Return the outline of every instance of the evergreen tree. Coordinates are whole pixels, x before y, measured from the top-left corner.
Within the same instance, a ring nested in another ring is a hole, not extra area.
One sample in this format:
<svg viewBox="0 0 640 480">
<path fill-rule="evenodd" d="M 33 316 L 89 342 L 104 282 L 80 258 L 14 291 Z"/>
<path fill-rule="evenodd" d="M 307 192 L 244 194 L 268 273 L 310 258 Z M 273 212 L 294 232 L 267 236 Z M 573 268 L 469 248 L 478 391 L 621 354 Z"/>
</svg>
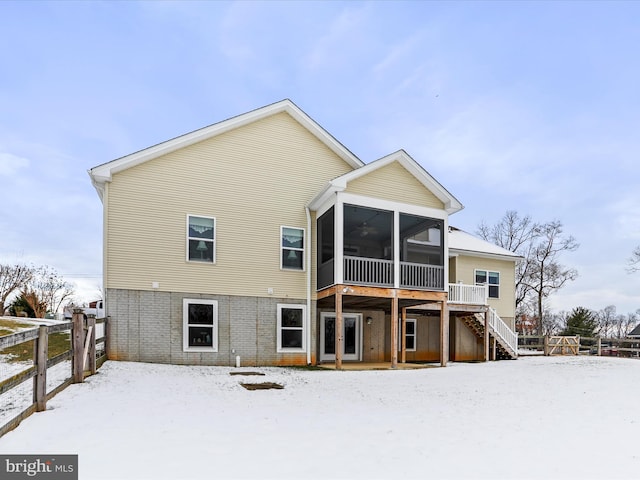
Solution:
<svg viewBox="0 0 640 480">
<path fill-rule="evenodd" d="M 595 313 L 590 310 L 583 307 L 575 307 L 567 318 L 565 329 L 562 331 L 562 335 L 579 335 L 585 337 L 593 337 L 598 324 Z"/>
</svg>

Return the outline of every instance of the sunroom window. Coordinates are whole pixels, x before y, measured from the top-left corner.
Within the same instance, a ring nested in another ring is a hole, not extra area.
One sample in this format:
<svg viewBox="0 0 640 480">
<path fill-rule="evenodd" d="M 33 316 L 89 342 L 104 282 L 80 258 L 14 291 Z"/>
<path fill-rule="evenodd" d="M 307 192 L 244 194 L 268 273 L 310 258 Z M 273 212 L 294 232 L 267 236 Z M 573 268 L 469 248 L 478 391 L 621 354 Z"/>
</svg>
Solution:
<svg viewBox="0 0 640 480">
<path fill-rule="evenodd" d="M 317 277 L 318 288 L 323 288 L 334 283 L 334 259 L 335 255 L 334 214 L 334 207 L 332 207 L 317 219 L 318 254 Z"/>
<path fill-rule="evenodd" d="M 200 262 L 215 263 L 215 218 L 211 217 L 205 217 L 188 215 L 187 236 L 188 252 L 187 257 L 189 261 Z"/>
</svg>

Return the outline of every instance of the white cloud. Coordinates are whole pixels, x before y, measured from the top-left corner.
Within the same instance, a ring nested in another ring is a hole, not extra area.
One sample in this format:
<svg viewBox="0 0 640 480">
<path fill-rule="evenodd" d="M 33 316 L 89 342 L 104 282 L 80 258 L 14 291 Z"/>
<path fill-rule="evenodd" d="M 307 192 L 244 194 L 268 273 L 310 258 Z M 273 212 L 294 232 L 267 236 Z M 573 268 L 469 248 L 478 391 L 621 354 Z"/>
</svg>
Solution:
<svg viewBox="0 0 640 480">
<path fill-rule="evenodd" d="M 343 64 L 349 60 L 353 59 L 354 50 L 364 47 L 361 38 L 363 29 L 366 25 L 370 10 L 366 5 L 358 9 L 350 8 L 344 9 L 326 28 L 327 33 L 316 42 L 306 59 L 306 66 L 313 70 L 335 67 Z M 366 48 L 370 46 L 365 42 Z"/>
<path fill-rule="evenodd" d="M 380 75 L 387 74 L 389 70 L 400 69 L 395 72 L 402 71 L 405 67 L 405 62 L 411 62 L 415 61 L 415 50 L 420 48 L 422 45 L 424 33 L 420 30 L 415 33 L 400 41 L 399 43 L 393 44 L 385 56 L 373 68 L 373 73 Z"/>
<path fill-rule="evenodd" d="M 620 196 L 616 201 L 607 206 L 607 213 L 614 216 L 615 221 L 615 227 L 619 236 L 626 239 L 640 240 L 640 194 L 636 191 L 627 191 Z"/>
<path fill-rule="evenodd" d="M 18 170 L 29 167 L 30 163 L 28 159 L 4 152 L 0 152 L 0 176 L 11 176 L 18 172 Z"/>
</svg>

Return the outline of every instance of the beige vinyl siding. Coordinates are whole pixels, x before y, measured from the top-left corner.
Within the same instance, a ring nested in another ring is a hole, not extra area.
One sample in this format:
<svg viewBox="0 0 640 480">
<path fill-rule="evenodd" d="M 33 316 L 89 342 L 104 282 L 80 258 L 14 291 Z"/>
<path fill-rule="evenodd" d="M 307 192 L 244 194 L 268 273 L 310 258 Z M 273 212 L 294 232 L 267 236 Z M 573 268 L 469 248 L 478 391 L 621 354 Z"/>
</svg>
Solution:
<svg viewBox="0 0 640 480">
<path fill-rule="evenodd" d="M 305 298 L 306 272 L 280 270 L 280 225 L 305 228 L 305 248 L 311 247 L 304 206 L 330 180 L 353 169 L 286 113 L 280 113 L 115 174 L 109 188 L 107 214 L 109 236 L 106 243 L 107 288 L 150 290 L 153 282 L 159 282 L 161 291 L 194 292 L 235 295 L 268 296 L 267 289 L 273 288 L 273 297 L 290 298 Z M 186 261 L 186 214 L 216 217 L 216 265 Z"/>
<path fill-rule="evenodd" d="M 475 270 L 478 269 L 490 271 L 495 271 L 500 273 L 500 287 L 498 299 L 492 298 L 489 299 L 489 305 L 494 308 L 503 319 L 513 319 L 515 315 L 515 262 L 511 261 L 485 258 L 472 256 L 458 255 L 455 260 L 455 270 L 453 275 L 450 273 L 453 282 L 461 282 L 464 284 L 475 285 Z"/>
<path fill-rule="evenodd" d="M 457 257 L 449 257 L 449 267 L 448 274 L 449 272 L 449 277 L 448 279 L 449 283 L 456 283 L 458 282 L 457 277 L 457 266 L 456 268 L 457 262 Z"/>
<path fill-rule="evenodd" d="M 444 204 L 420 182 L 398 162 L 393 162 L 364 176 L 349 182 L 345 192 L 379 198 L 387 200 L 440 209 L 444 209 Z"/>
</svg>

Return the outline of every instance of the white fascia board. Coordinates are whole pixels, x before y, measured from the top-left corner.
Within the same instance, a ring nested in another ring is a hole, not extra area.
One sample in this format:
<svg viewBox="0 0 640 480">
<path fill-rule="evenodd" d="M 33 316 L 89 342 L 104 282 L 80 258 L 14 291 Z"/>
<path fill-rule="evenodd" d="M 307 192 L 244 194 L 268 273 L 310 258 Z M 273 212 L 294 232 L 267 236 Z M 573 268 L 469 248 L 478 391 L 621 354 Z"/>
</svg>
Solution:
<svg viewBox="0 0 640 480">
<path fill-rule="evenodd" d="M 482 258 L 502 260 L 516 262 L 517 262 L 525 257 L 514 254 L 515 255 L 503 255 L 494 253 L 474 251 L 451 248 L 449 250 L 451 256 L 469 256 Z"/>
<path fill-rule="evenodd" d="M 104 177 L 99 176 L 92 174 L 92 170 L 88 170 L 87 174 L 88 173 L 91 179 L 92 184 L 96 190 L 98 194 L 101 201 L 103 202 L 104 200 L 105 182 L 109 180 Z"/>
<path fill-rule="evenodd" d="M 341 182 L 347 183 L 368 174 L 393 162 L 397 161 L 441 201 L 443 202 L 445 211 L 449 214 L 456 213 L 464 208 L 462 204 L 410 156 L 403 150 L 399 150 L 344 175 L 338 178 Z"/>
<path fill-rule="evenodd" d="M 329 182 L 327 184 L 321 191 L 308 202 L 307 207 L 313 211 L 317 211 L 322 205 L 326 203 L 329 198 L 333 197 L 337 193 L 344 191 L 346 187 L 346 182 L 337 179 Z"/>
<path fill-rule="evenodd" d="M 442 201 L 448 214 L 456 213 L 464 208 L 461 202 L 454 196 L 409 155 L 404 150 L 400 150 L 398 160 L 404 168 L 405 168 L 411 173 L 429 190 L 440 200 Z"/>
<path fill-rule="evenodd" d="M 89 174 L 94 182 L 94 186 L 111 180 L 113 174 L 127 169 L 163 155 L 213 137 L 275 114 L 286 112 L 294 118 L 348 164 L 354 168 L 360 168 L 365 164 L 352 153 L 298 107 L 289 98 L 281 101 L 223 121 L 186 134 L 145 149 L 95 167 L 89 170 Z"/>
<path fill-rule="evenodd" d="M 337 190 L 332 186 L 330 185 L 312 199 L 312 201 L 307 204 L 307 208 L 312 211 L 316 212 L 317 216 L 320 216 L 336 203 L 337 194 L 343 190 Z"/>
<path fill-rule="evenodd" d="M 282 112 L 284 110 L 305 127 L 350 166 L 355 169 L 363 167 L 364 163 L 342 144 L 290 100 L 286 99 L 273 105 L 283 104 Z"/>
</svg>

